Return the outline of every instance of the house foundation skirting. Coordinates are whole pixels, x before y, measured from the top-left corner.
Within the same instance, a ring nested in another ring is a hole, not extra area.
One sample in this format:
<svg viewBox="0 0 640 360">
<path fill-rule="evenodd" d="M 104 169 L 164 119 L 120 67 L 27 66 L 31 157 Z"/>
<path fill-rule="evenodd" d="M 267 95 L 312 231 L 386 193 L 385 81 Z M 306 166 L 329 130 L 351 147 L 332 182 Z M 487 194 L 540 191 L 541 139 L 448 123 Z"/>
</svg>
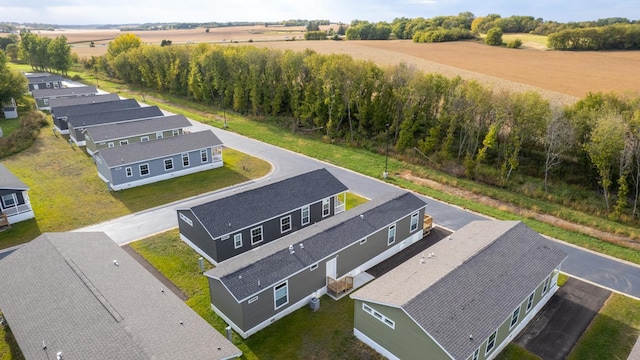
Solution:
<svg viewBox="0 0 640 360">
<path fill-rule="evenodd" d="M 112 190 L 116 191 L 133 187 L 154 183 L 156 182 L 190 174 L 221 167 L 223 166 L 223 161 L 218 161 L 218 162 L 206 164 L 204 165 L 191 168 L 184 170 L 153 176 L 148 176 L 143 179 L 126 183 L 120 184 L 114 184 L 107 182 L 109 186 Z M 100 176 L 101 177 L 104 181 L 104 177 Z"/>
</svg>

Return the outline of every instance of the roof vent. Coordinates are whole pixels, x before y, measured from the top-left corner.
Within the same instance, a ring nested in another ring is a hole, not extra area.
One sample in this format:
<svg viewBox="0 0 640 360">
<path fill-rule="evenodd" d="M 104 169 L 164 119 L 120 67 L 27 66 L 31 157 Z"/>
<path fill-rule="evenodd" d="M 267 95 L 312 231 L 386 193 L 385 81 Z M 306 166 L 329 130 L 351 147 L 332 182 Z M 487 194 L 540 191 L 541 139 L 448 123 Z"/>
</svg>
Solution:
<svg viewBox="0 0 640 360">
<path fill-rule="evenodd" d="M 42 349 L 45 350 L 47 349 L 47 346 L 44 339 L 42 342 Z"/>
<path fill-rule="evenodd" d="M 473 340 L 473 336 L 471 333 L 469 336 L 470 341 L 471 340 Z"/>
<path fill-rule="evenodd" d="M 454 239 L 450 236 L 448 236 L 447 238 L 448 240 L 452 240 Z"/>
<path fill-rule="evenodd" d="M 113 260 L 113 264 L 116 266 L 119 266 L 119 264 L 117 260 Z"/>
<path fill-rule="evenodd" d="M 61 353 L 60 351 L 56 353 L 56 358 L 57 360 L 61 360 L 63 359 L 62 355 L 62 351 Z"/>
<path fill-rule="evenodd" d="M 262 286 L 261 285 L 261 283 L 259 279 L 257 282 L 258 283 L 258 287 Z"/>
<path fill-rule="evenodd" d="M 300 248 L 300 249 L 304 249 L 304 247 L 303 243 L 301 243 L 299 244 Z"/>
<path fill-rule="evenodd" d="M 361 219 L 364 219 L 364 215 L 362 213 L 360 216 Z"/>
<path fill-rule="evenodd" d="M 294 254 L 295 252 L 294 247 L 293 249 L 293 245 L 289 245 L 289 250 L 290 254 Z"/>
</svg>

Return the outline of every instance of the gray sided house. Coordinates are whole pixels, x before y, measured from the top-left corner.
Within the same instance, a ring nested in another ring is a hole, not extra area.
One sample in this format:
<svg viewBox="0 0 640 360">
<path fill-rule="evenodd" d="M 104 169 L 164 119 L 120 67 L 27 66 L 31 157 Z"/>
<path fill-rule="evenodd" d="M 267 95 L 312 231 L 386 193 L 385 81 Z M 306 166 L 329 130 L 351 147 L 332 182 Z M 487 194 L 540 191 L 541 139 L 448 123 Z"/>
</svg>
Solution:
<svg viewBox="0 0 640 360">
<path fill-rule="evenodd" d="M 102 149 L 95 153 L 95 159 L 99 177 L 106 182 L 111 190 L 119 190 L 151 183 L 210 169 L 218 168 L 223 166 L 222 143 L 209 129 L 208 131 L 197 132 L 145 142 L 139 142 L 128 145 Z"/>
<path fill-rule="evenodd" d="M 62 83 L 64 80 L 64 78 L 54 75 L 49 76 L 35 77 L 28 78 L 28 91 L 31 92 L 34 90 L 45 89 L 56 89 L 64 87 Z"/>
<path fill-rule="evenodd" d="M 59 98 L 50 100 L 49 104 L 52 111 L 57 107 L 77 105 L 102 102 L 116 101 L 121 99 L 118 94 L 107 93 L 109 94 L 99 94 L 94 96 L 88 97 Z"/>
<path fill-rule="evenodd" d="M 5 226 L 13 223 L 31 219 L 35 217 L 28 195 L 28 186 L 12 173 L 2 164 L 0 164 L 0 226 Z"/>
<path fill-rule="evenodd" d="M 113 147 L 147 141 L 156 140 L 168 137 L 181 135 L 187 133 L 192 124 L 187 118 L 182 115 L 167 116 L 116 124 L 109 124 L 87 128 L 85 132 L 86 150 L 91 155 L 103 148 Z"/>
<path fill-rule="evenodd" d="M 73 87 L 54 89 L 41 89 L 32 91 L 32 95 L 35 100 L 37 108 L 41 110 L 51 110 L 49 101 L 52 99 L 88 96 L 95 96 L 98 92 L 95 86 L 82 86 L 80 87 Z"/>
<path fill-rule="evenodd" d="M 335 215 L 345 210 L 346 195 L 347 187 L 324 168 L 313 171 L 238 193 L 187 209 L 178 209 L 178 219 L 181 239 L 215 265 L 221 262 Z"/>
<path fill-rule="evenodd" d="M 401 192 L 376 199 L 275 241 L 240 255 L 205 273 L 209 282 L 212 309 L 243 337 L 248 337 L 277 320 L 317 299 L 324 294 L 334 297 L 339 297 L 349 290 L 348 283 L 357 287 L 361 279 L 372 279 L 364 271 L 390 257 L 411 244 L 422 239 L 425 202 L 411 193 Z"/>
<path fill-rule="evenodd" d="M 205 321 L 103 232 L 70 232 L 66 233 L 44 233 L 0 261 L 0 308 L 26 360 L 63 359 L 124 359 L 139 360 L 208 359 L 213 360 L 232 359 L 241 356 L 241 351 Z"/>
<path fill-rule="evenodd" d="M 108 124 L 115 124 L 144 119 L 165 116 L 157 106 L 146 107 L 132 108 L 98 113 L 94 114 L 87 114 L 67 117 L 67 123 L 69 130 L 69 138 L 78 146 L 86 146 L 84 131 L 88 128 Z"/>
<path fill-rule="evenodd" d="M 354 335 L 389 359 L 435 359 L 478 360 L 493 359 L 530 321 L 557 290 L 557 277 L 566 254 L 549 241 L 519 221 L 475 221 L 456 232 L 351 295 L 355 302 Z"/>
<path fill-rule="evenodd" d="M 113 101 L 89 103 L 76 105 L 51 107 L 51 113 L 54 126 L 56 131 L 62 134 L 67 134 L 69 133 L 67 121 L 69 117 L 73 117 L 83 115 L 96 114 L 127 109 L 140 108 L 140 104 L 134 99 L 125 99 L 123 100 L 117 99 Z M 89 98 L 100 97 L 98 96 L 86 97 Z"/>
</svg>

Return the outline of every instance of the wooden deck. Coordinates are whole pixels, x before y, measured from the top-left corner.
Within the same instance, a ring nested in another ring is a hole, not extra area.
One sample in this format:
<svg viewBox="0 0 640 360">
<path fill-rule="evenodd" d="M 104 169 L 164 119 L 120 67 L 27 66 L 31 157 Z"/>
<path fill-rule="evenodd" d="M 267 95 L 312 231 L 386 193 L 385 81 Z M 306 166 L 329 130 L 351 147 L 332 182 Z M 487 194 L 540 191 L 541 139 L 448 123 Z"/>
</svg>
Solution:
<svg viewBox="0 0 640 360">
<path fill-rule="evenodd" d="M 348 276 L 342 279 L 337 280 L 327 276 L 327 287 L 328 291 L 331 291 L 334 295 L 338 295 L 344 292 L 347 292 L 353 288 L 353 277 Z"/>
<path fill-rule="evenodd" d="M 10 228 L 10 224 L 8 220 L 7 215 L 4 213 L 0 213 L 0 231 Z"/>
</svg>

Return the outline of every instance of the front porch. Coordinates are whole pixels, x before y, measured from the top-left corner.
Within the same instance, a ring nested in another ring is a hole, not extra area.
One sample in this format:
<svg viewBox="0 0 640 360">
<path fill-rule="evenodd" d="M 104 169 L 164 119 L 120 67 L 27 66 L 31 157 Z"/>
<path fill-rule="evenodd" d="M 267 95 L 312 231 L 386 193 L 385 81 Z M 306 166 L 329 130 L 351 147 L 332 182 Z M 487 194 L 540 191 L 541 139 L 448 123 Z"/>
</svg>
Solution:
<svg viewBox="0 0 640 360">
<path fill-rule="evenodd" d="M 365 272 L 363 272 L 354 277 L 350 276 L 346 276 L 340 279 L 334 279 L 330 277 L 327 277 L 327 295 L 333 299 L 338 300 L 349 294 L 355 290 L 363 286 L 367 283 L 375 279 L 375 277 Z"/>
</svg>

